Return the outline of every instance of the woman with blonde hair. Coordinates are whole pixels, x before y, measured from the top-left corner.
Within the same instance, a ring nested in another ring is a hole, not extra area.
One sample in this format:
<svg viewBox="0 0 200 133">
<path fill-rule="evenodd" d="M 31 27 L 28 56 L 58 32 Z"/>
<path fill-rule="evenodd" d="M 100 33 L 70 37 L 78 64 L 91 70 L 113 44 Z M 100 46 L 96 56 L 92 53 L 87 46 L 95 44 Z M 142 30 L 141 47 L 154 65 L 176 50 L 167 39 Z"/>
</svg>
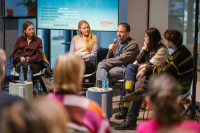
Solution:
<svg viewBox="0 0 200 133">
<path fill-rule="evenodd" d="M 138 133 L 153 133 L 157 132 L 162 133 L 165 131 L 171 131 L 175 132 L 180 131 L 188 131 L 196 133 L 200 133 L 200 124 L 194 121 L 192 121 L 184 120 L 182 116 L 180 114 L 180 110 L 179 106 L 180 100 L 179 96 L 181 93 L 181 86 L 178 81 L 174 77 L 170 75 L 165 73 L 166 74 L 156 74 L 151 77 L 149 82 L 148 85 L 149 90 L 147 94 L 146 101 L 150 102 L 151 107 L 154 112 L 154 118 L 143 122 L 138 125 L 136 129 Z"/>
<path fill-rule="evenodd" d="M 70 52 L 73 53 L 78 56 L 81 57 L 84 62 L 85 62 L 86 70 L 85 72 L 86 74 L 91 73 L 95 71 L 95 59 L 97 55 L 98 49 L 98 40 L 97 36 L 92 33 L 90 26 L 88 22 L 84 20 L 81 20 L 78 25 L 78 29 L 79 35 L 74 36 L 71 42 L 70 48 Z"/>
<path fill-rule="evenodd" d="M 85 68 L 85 66 L 80 57 L 77 56 L 71 53 L 67 53 L 59 56 L 57 60 L 53 71 L 54 79 L 53 84 L 55 88 L 54 89 L 54 93 L 50 93 L 47 98 L 53 99 L 61 103 L 65 108 L 68 112 L 71 120 L 71 123 L 67 123 L 69 127 L 75 130 L 86 132 L 106 132 L 104 133 L 110 132 L 110 127 L 109 122 L 99 105 L 95 102 L 84 97 L 79 95 L 79 90 L 81 87 L 82 80 Z"/>
</svg>

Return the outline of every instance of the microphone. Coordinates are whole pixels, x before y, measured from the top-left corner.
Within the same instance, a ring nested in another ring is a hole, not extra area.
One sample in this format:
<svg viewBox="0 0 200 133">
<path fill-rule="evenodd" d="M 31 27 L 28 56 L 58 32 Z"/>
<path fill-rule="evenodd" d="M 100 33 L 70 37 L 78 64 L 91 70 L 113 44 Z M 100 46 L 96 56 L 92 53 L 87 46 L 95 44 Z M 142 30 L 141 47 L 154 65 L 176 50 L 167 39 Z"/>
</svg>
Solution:
<svg viewBox="0 0 200 133">
<path fill-rule="evenodd" d="M 116 37 L 113 42 L 114 45 L 117 41 Z"/>
</svg>

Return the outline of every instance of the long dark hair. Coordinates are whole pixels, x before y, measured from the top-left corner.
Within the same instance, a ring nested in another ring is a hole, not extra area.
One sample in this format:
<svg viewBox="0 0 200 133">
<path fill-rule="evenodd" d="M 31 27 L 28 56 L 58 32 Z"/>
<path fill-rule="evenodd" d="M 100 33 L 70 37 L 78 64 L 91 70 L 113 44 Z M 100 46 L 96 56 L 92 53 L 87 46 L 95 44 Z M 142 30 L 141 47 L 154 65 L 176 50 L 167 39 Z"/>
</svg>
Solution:
<svg viewBox="0 0 200 133">
<path fill-rule="evenodd" d="M 159 31 L 159 30 L 153 27 L 152 27 L 148 29 L 144 32 L 148 35 L 149 39 L 149 44 L 150 44 L 148 49 L 149 49 L 150 52 L 156 53 L 158 48 L 159 48 L 159 44 L 162 38 L 161 39 L 161 35 Z"/>
<path fill-rule="evenodd" d="M 177 101 L 177 99 L 181 92 L 181 87 L 177 80 L 172 76 L 168 74 L 164 73 L 166 74 L 156 74 L 151 77 L 149 81 L 148 87 L 149 91 L 148 90 L 148 95 L 152 104 L 152 108 L 153 108 L 155 114 L 154 115 L 155 119 L 161 124 L 165 126 L 171 126 L 179 123 L 183 120 L 181 116 L 180 115 L 180 110 Z"/>
</svg>

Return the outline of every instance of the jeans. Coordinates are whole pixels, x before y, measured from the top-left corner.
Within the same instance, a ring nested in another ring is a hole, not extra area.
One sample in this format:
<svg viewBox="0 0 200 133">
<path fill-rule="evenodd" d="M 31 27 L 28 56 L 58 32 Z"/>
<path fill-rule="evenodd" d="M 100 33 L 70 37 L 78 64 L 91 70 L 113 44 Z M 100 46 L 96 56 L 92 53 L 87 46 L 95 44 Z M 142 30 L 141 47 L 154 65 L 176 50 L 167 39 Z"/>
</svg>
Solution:
<svg viewBox="0 0 200 133">
<path fill-rule="evenodd" d="M 128 80 L 136 81 L 136 77 L 138 70 L 139 66 L 138 65 L 130 64 L 129 64 L 126 69 L 125 75 L 125 79 L 124 77 L 125 81 Z M 126 93 L 125 89 L 125 85 L 122 91 L 121 97 L 124 96 L 125 96 L 125 91 Z M 135 86 L 134 84 L 132 91 L 134 90 Z"/>
</svg>

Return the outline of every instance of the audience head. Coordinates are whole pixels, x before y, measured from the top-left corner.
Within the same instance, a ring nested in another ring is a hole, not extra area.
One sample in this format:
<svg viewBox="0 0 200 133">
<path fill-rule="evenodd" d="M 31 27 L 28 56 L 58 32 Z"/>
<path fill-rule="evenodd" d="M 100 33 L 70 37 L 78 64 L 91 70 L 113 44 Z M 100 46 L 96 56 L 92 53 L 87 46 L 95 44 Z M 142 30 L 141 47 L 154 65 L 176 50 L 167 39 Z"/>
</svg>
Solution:
<svg viewBox="0 0 200 133">
<path fill-rule="evenodd" d="M 33 101 L 25 102 L 18 102 L 14 104 L 8 108 L 3 109 L 3 115 L 0 127 L 1 132 L 4 133 L 63 133 L 67 130 L 66 123 L 68 122 L 67 118 L 68 118 L 67 114 L 63 107 L 59 104 L 49 99 L 36 99 Z"/>
<path fill-rule="evenodd" d="M 117 35 L 118 39 L 122 42 L 126 40 L 129 36 L 130 32 L 130 25 L 126 23 L 120 23 L 117 30 Z"/>
<path fill-rule="evenodd" d="M 28 21 L 27 21 L 23 23 L 22 32 L 22 36 L 25 38 L 30 37 L 34 38 L 32 37 L 36 37 L 36 35 L 34 30 L 34 26 L 32 22 Z"/>
<path fill-rule="evenodd" d="M 148 44 L 148 50 L 152 52 L 156 52 L 158 48 L 161 41 L 161 35 L 158 29 L 155 28 L 154 27 L 147 29 L 145 32 L 145 38 L 147 35 L 148 41 L 147 46 Z"/>
<path fill-rule="evenodd" d="M 173 29 L 170 29 L 166 30 L 163 34 L 165 38 L 165 42 L 168 47 L 168 48 L 172 48 L 172 45 L 175 45 L 176 48 L 178 48 L 182 46 L 183 41 L 183 37 L 181 32 L 177 30 Z"/>
<path fill-rule="evenodd" d="M 55 88 L 54 87 L 54 92 L 56 93 L 63 92 L 67 92 L 73 94 L 77 94 L 79 90 L 78 90 L 81 86 L 82 78 L 85 70 L 85 66 L 83 60 L 82 62 L 81 58 L 71 53 L 67 53 L 59 56 L 57 60 L 53 71 L 54 79 L 53 83 Z"/>
<path fill-rule="evenodd" d="M 180 114 L 179 106 L 180 100 L 179 96 L 181 92 L 181 87 L 180 85 L 174 77 L 168 74 L 155 74 L 150 78 L 148 86 L 149 90 L 148 94 L 146 99 L 149 99 L 155 114 L 155 119 L 161 124 L 170 126 L 171 125 L 176 124 L 182 121 Z"/>
<path fill-rule="evenodd" d="M 4 78 L 5 74 L 5 70 L 6 60 L 6 55 L 4 50 L 2 49 L 0 49 L 0 84 L 1 82 Z"/>
</svg>

